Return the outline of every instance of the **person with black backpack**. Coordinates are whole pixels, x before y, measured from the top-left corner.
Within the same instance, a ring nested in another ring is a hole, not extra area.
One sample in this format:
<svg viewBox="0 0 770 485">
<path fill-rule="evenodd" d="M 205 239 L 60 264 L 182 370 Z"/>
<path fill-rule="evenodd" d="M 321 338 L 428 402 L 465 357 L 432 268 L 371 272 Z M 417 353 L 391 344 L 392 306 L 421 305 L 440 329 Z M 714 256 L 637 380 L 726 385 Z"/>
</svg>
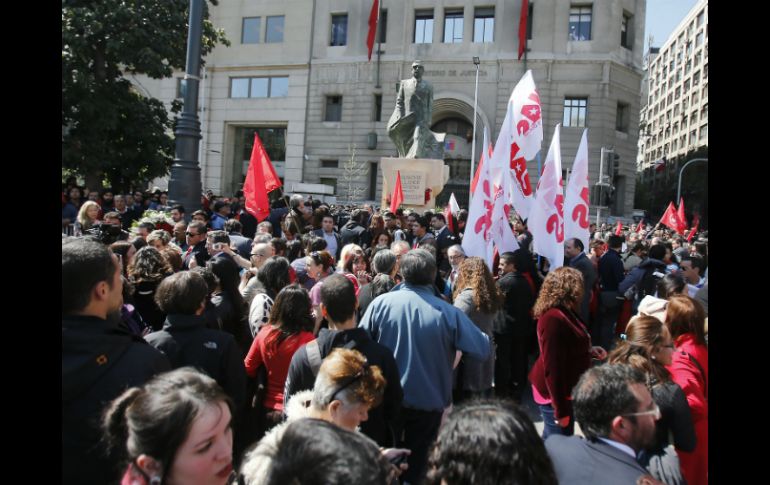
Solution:
<svg viewBox="0 0 770 485">
<path fill-rule="evenodd" d="M 395 440 L 391 430 L 400 410 L 403 395 L 398 368 L 392 353 L 387 347 L 372 340 L 364 329 L 356 327 L 356 312 L 357 304 L 355 292 L 352 282 L 343 275 L 333 274 L 326 278 L 322 287 L 320 309 L 329 324 L 329 328 L 320 330 L 316 339 L 299 348 L 293 355 L 288 371 L 284 392 L 284 410 L 290 398 L 298 392 L 312 389 L 323 360 L 334 348 L 341 347 L 358 350 L 365 356 L 369 364 L 379 366 L 385 378 L 386 384 L 382 402 L 370 409 L 368 421 L 361 423 L 361 431 L 383 447 L 395 446 Z"/>
<path fill-rule="evenodd" d="M 634 302 L 632 310 L 635 313 L 641 300 L 648 295 L 655 295 L 657 290 L 657 284 L 665 275 L 666 263 L 663 261 L 666 254 L 666 247 L 662 244 L 656 244 L 651 247 L 649 251 L 648 256 L 640 265 L 632 270 L 621 282 L 618 288 L 620 293 L 628 295 L 630 289 L 635 288 L 633 296 Z"/>
</svg>

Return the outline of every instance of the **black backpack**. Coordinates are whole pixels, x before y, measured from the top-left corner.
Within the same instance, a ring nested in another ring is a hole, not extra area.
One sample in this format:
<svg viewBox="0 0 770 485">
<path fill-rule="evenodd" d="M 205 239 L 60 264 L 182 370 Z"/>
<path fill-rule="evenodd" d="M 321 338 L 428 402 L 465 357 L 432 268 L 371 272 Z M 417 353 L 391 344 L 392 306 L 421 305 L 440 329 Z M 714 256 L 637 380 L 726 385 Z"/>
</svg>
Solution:
<svg viewBox="0 0 770 485">
<path fill-rule="evenodd" d="M 657 291 L 657 284 L 665 275 L 665 268 L 660 268 L 656 265 L 646 268 L 641 280 L 637 286 L 637 301 L 641 301 L 646 295 L 655 295 Z"/>
</svg>

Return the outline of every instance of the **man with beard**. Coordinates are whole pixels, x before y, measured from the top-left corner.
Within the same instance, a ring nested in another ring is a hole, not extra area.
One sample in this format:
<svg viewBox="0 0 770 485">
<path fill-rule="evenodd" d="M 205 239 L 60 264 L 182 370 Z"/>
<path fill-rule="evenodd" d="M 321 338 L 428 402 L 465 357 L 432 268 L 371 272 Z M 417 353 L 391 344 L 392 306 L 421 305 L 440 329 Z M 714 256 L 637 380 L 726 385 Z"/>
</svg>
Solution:
<svg viewBox="0 0 770 485">
<path fill-rule="evenodd" d="M 104 456 L 100 443 L 101 435 L 99 424 L 104 405 L 118 396 L 127 388 L 141 385 L 156 374 L 170 369 L 169 361 L 162 353 L 148 345 L 142 338 L 133 336 L 119 327 L 122 295 L 121 265 L 116 255 L 100 242 L 84 238 L 69 240 L 62 247 L 62 484 L 94 484 L 116 481 L 115 458 Z"/>
<path fill-rule="evenodd" d="M 637 461 L 636 456 L 655 439 L 655 421 L 660 418 L 660 411 L 647 388 L 645 378 L 641 371 L 623 364 L 595 366 L 584 373 L 572 393 L 576 419 L 586 437 L 555 435 L 550 435 L 545 444 L 554 466 L 559 483 L 567 483 L 575 485 L 592 484 L 620 485 L 637 483 L 637 479 L 648 473 Z"/>
</svg>

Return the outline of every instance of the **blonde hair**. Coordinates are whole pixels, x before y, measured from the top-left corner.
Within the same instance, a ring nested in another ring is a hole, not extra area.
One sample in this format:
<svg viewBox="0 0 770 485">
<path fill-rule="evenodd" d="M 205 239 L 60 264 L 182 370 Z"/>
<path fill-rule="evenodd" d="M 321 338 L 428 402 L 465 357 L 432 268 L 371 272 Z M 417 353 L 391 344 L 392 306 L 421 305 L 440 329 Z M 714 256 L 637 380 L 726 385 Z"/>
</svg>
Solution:
<svg viewBox="0 0 770 485">
<path fill-rule="evenodd" d="M 87 217 L 87 213 L 88 209 L 95 206 L 98 210 L 102 210 L 98 203 L 89 200 L 89 201 L 84 202 L 79 211 L 77 216 L 77 220 L 81 225 L 83 230 L 90 229 L 93 225 L 93 221 Z"/>
<path fill-rule="evenodd" d="M 363 249 L 359 245 L 351 243 L 344 246 L 341 251 L 339 260 L 337 265 L 337 269 L 344 272 L 344 268 L 347 262 L 355 253 L 359 252 L 363 253 Z"/>
<path fill-rule="evenodd" d="M 352 349 L 338 348 L 332 351 L 323 361 L 314 385 L 312 402 L 313 408 L 322 409 L 329 405 L 336 397 L 347 404 L 360 403 L 367 404 L 370 408 L 378 405 L 382 399 L 386 382 L 379 367 L 369 365 L 366 358 L 358 351 Z"/>
</svg>

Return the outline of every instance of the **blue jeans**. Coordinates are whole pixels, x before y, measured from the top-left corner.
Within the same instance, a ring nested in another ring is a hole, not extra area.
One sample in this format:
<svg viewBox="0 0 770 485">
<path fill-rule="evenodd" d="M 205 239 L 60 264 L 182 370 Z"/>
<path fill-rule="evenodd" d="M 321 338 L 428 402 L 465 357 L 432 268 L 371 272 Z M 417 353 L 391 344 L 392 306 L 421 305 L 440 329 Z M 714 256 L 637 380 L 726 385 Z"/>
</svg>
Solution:
<svg viewBox="0 0 770 485">
<path fill-rule="evenodd" d="M 544 426 L 542 438 L 545 440 L 552 434 L 558 434 L 568 436 L 572 436 L 574 433 L 574 416 L 570 416 L 570 424 L 565 428 L 560 427 L 559 425 L 555 423 L 555 413 L 553 407 L 549 404 L 538 404 L 543 420 Z"/>
</svg>

